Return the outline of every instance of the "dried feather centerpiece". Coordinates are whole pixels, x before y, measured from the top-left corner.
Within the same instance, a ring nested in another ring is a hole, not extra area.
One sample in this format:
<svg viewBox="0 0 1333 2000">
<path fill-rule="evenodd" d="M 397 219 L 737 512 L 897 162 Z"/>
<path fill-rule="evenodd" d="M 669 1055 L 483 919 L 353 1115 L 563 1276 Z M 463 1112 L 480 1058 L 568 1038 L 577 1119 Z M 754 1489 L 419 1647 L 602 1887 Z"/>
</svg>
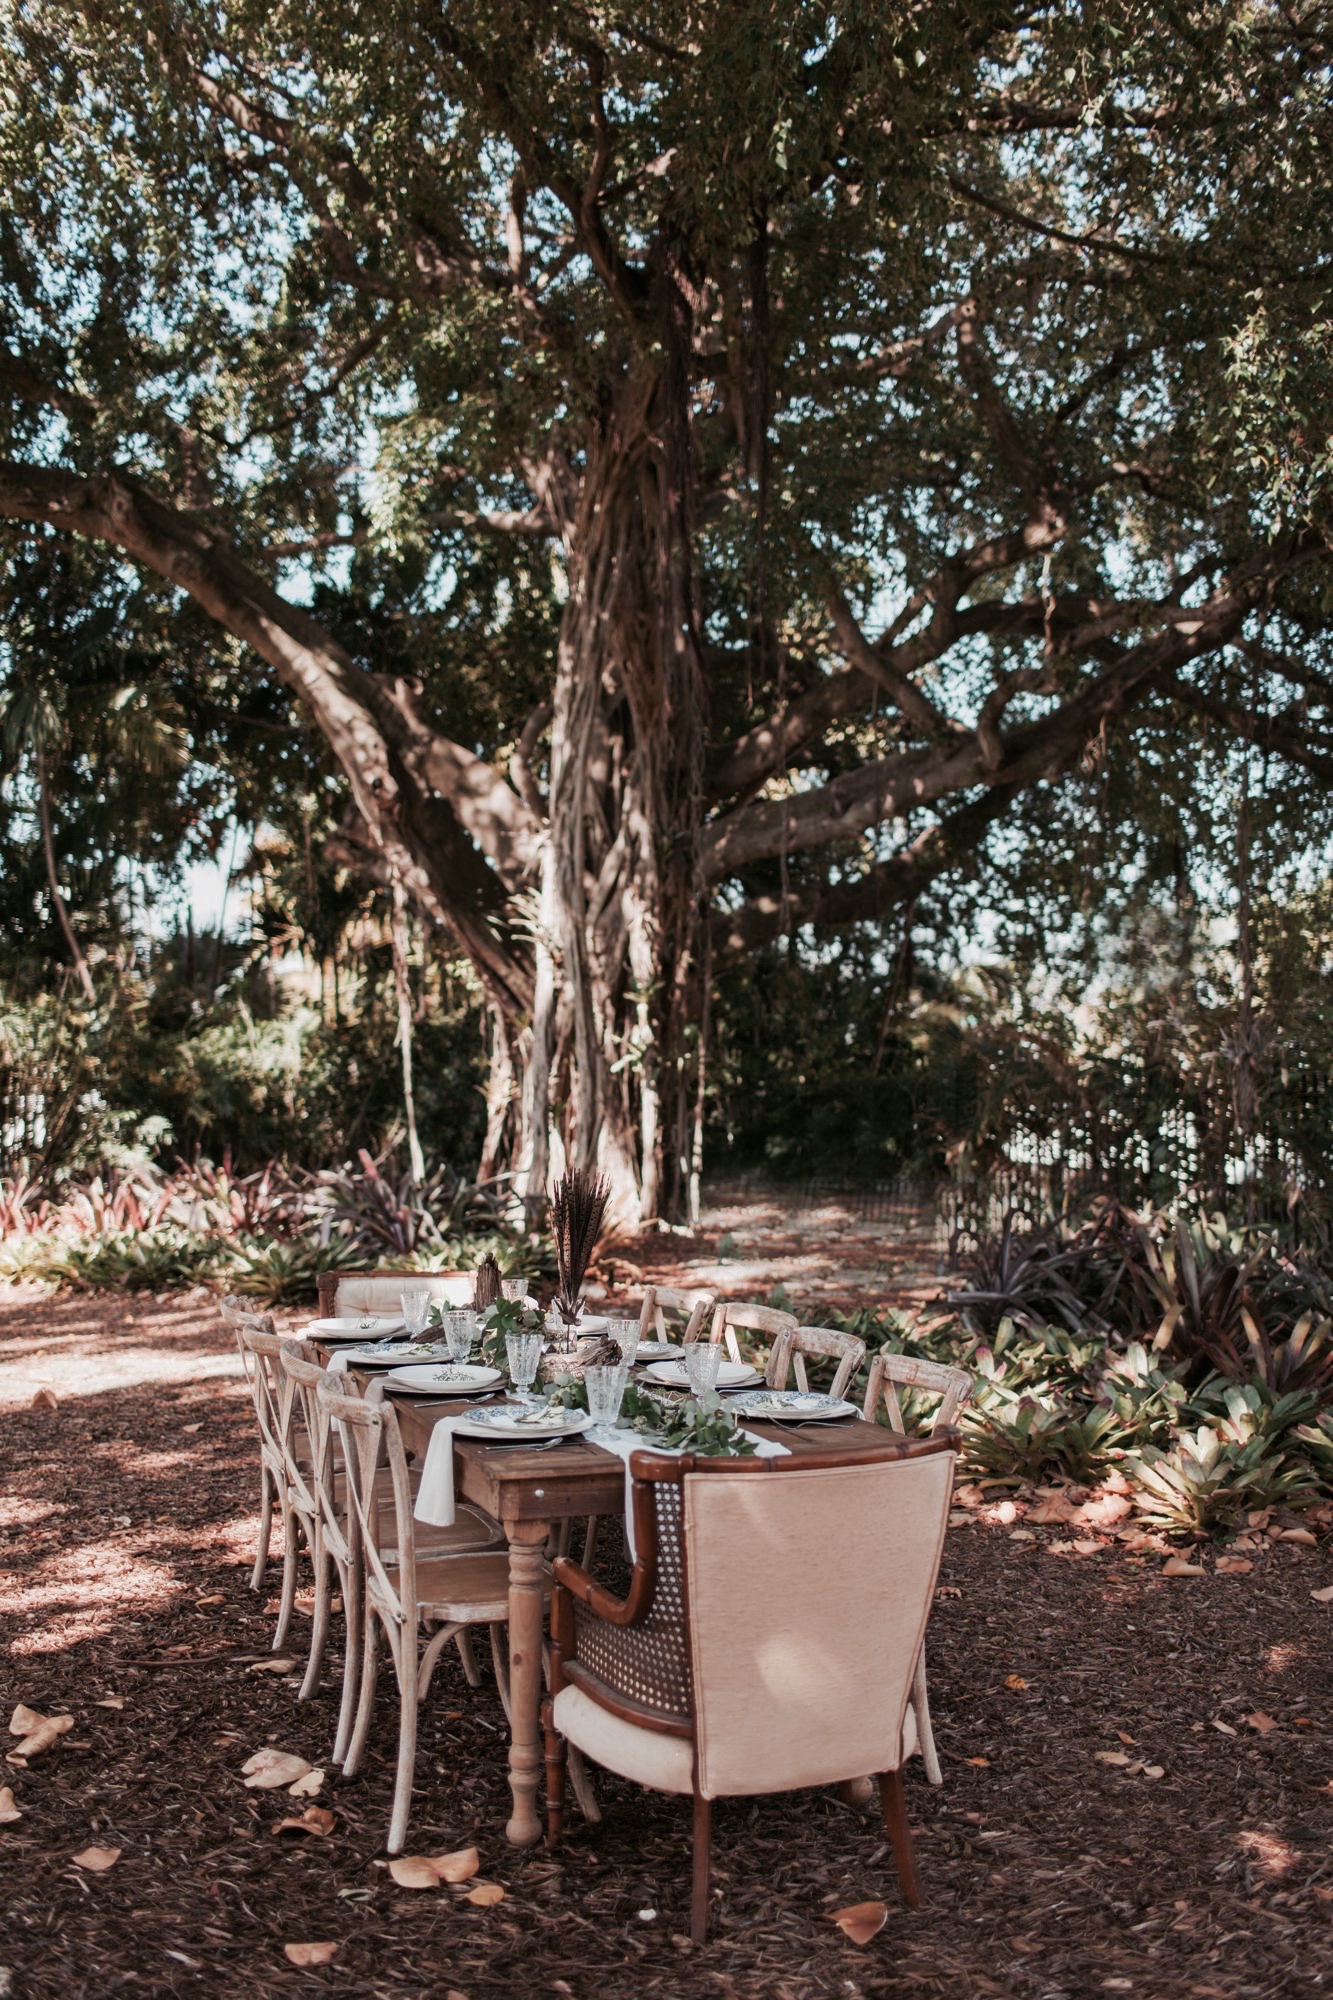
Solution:
<svg viewBox="0 0 1333 2000">
<path fill-rule="evenodd" d="M 502 1282 L 498 1263 L 493 1253 L 487 1253 L 479 1263 L 474 1275 L 473 1308 L 480 1316 L 502 1296 Z"/>
<path fill-rule="evenodd" d="M 609 1181 L 589 1169 L 573 1168 L 556 1183 L 550 1194 L 550 1209 L 559 1283 L 553 1304 L 565 1326 L 567 1339 L 572 1341 L 572 1331 L 583 1305 L 582 1286 L 597 1243 L 610 1193 Z"/>
</svg>

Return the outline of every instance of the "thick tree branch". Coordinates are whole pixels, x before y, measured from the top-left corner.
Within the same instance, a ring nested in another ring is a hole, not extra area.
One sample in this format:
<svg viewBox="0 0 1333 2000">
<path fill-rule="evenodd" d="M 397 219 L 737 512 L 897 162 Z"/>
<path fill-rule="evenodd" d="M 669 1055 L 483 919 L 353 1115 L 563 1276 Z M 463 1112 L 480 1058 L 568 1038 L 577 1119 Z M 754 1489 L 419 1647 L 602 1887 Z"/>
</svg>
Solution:
<svg viewBox="0 0 1333 2000">
<path fill-rule="evenodd" d="M 502 883 L 466 834 L 491 845 L 499 865 L 517 865 L 537 833 L 528 808 L 482 760 L 426 730 L 401 683 L 386 687 L 362 671 L 312 617 L 286 601 L 243 562 L 223 536 L 119 474 L 87 479 L 57 469 L 0 462 L 0 517 L 42 522 L 118 546 L 139 564 L 191 595 L 216 622 L 258 653 L 306 704 L 346 773 L 357 808 L 420 905 L 454 930 L 498 1002 L 518 1013 L 530 1003 L 528 976 L 496 927 L 506 899 Z"/>
<path fill-rule="evenodd" d="M 1024 784 L 1058 775 L 1079 755 L 1092 735 L 1157 677 L 1223 645 L 1235 635 L 1247 613 L 1263 601 L 1278 579 L 1315 555 L 1323 545 L 1312 532 L 1295 539 L 1286 554 L 1254 558 L 1187 617 L 1125 651 L 1075 695 L 1048 713 L 986 743 L 975 733 L 951 745 L 910 750 L 863 765 L 819 788 L 780 799 L 755 800 L 713 822 L 706 835 L 705 868 L 717 880 L 750 862 L 802 850 L 833 839 L 850 837 L 941 797 L 985 784 Z"/>
<path fill-rule="evenodd" d="M 715 969 L 722 972 L 753 950 L 806 924 L 841 927 L 857 922 L 877 922 L 910 901 L 939 876 L 960 865 L 975 866 L 981 837 L 1009 807 L 1019 788 L 998 785 L 922 832 L 905 848 L 873 866 L 863 876 L 828 887 L 821 884 L 784 899 L 771 894 L 754 897 L 735 911 L 718 913 L 713 920 L 713 960 Z"/>
</svg>

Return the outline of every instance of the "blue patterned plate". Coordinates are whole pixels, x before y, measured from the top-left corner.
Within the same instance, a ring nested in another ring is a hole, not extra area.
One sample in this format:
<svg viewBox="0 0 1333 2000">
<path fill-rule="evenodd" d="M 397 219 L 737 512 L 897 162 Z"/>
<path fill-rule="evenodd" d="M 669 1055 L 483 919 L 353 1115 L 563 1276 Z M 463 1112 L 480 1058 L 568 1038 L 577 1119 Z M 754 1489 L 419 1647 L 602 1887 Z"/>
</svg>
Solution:
<svg viewBox="0 0 1333 2000">
<path fill-rule="evenodd" d="M 794 1390 L 779 1391 L 764 1389 L 741 1393 L 729 1398 L 729 1409 L 739 1417 L 768 1422 L 838 1420 L 859 1414 L 855 1404 L 824 1394 Z"/>
</svg>

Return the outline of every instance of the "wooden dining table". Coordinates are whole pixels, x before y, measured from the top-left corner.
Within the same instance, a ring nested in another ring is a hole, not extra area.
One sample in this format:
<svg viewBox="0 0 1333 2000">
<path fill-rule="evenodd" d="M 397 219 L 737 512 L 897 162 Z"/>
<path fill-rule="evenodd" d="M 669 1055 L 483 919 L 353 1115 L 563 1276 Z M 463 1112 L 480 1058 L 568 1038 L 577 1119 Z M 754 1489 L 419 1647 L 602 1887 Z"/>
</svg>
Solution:
<svg viewBox="0 0 1333 2000">
<path fill-rule="evenodd" d="M 523 1848 L 537 1843 L 543 1831 L 535 1800 L 544 1762 L 540 1720 L 545 1599 L 544 1578 L 546 1547 L 552 1532 L 566 1522 L 591 1516 L 624 1518 L 625 1468 L 620 1458 L 574 1437 L 548 1449 L 495 1445 L 455 1434 L 455 1488 L 459 1496 L 480 1506 L 500 1522 L 508 1541 L 509 1593 L 508 1631 L 511 1720 L 509 1762 L 512 1808 L 506 1831 L 510 1843 Z M 835 1448 L 852 1456 L 875 1447 L 879 1428 L 858 1418 L 809 1425 L 746 1423 L 746 1429 L 781 1442 L 794 1453 Z M 390 1393 L 406 1449 L 423 1461 L 434 1425 L 442 1416 L 459 1414 L 460 1400 L 429 1400 Z"/>
</svg>

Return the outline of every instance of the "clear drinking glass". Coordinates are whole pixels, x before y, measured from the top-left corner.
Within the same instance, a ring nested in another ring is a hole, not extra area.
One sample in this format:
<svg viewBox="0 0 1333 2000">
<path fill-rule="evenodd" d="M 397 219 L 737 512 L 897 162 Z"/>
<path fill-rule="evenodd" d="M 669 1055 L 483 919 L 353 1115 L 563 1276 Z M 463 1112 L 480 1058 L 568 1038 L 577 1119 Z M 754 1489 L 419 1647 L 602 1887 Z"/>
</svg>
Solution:
<svg viewBox="0 0 1333 2000">
<path fill-rule="evenodd" d="M 467 1365 L 479 1333 L 479 1322 L 476 1314 L 470 1310 L 450 1310 L 445 1315 L 445 1330 L 451 1358 L 456 1365 Z"/>
<path fill-rule="evenodd" d="M 623 1361 L 627 1368 L 633 1366 L 637 1352 L 640 1335 L 640 1324 L 638 1318 L 609 1318 L 607 1323 L 606 1338 L 614 1342 L 620 1348 Z"/>
<path fill-rule="evenodd" d="M 531 1388 L 540 1363 L 543 1342 L 540 1334 L 508 1334 L 506 1338 L 506 1348 L 511 1380 L 521 1402 L 526 1404 L 532 1401 Z"/>
<path fill-rule="evenodd" d="M 614 1426 L 618 1422 L 628 1371 L 624 1363 L 617 1365 L 593 1365 L 584 1370 L 584 1380 L 587 1391 L 589 1411 L 594 1425 Z"/>
<path fill-rule="evenodd" d="M 684 1352 L 685 1366 L 691 1391 L 697 1399 L 716 1389 L 721 1359 L 721 1344 L 706 1341 L 696 1341 L 686 1345 Z"/>
<path fill-rule="evenodd" d="M 404 1287 L 399 1295 L 406 1333 L 415 1338 L 424 1331 L 430 1314 L 431 1295 L 428 1287 L 422 1286 Z"/>
<path fill-rule="evenodd" d="M 501 1280 L 502 1297 L 508 1302 L 521 1302 L 528 1296 L 529 1282 L 526 1277 L 509 1277 Z"/>
</svg>

